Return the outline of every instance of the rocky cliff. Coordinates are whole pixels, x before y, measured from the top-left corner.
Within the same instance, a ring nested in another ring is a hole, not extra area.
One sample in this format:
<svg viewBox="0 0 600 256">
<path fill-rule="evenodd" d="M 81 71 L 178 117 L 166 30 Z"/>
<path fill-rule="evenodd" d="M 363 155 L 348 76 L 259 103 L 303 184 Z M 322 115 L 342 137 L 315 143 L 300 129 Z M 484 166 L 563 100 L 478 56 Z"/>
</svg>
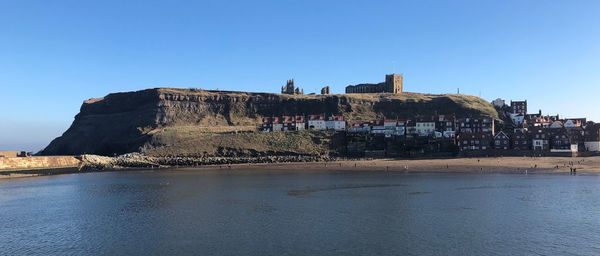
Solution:
<svg viewBox="0 0 600 256">
<path fill-rule="evenodd" d="M 331 141 L 336 139 L 329 132 L 319 136 L 303 133 L 264 135 L 253 132 L 264 116 L 273 116 L 303 114 L 342 114 L 348 120 L 372 120 L 382 118 L 401 118 L 439 114 L 455 114 L 459 117 L 466 116 L 489 116 L 497 118 L 497 113 L 491 104 L 477 97 L 462 95 L 437 95 L 408 93 L 400 94 L 289 95 L 188 89 L 156 88 L 141 91 L 110 94 L 102 98 L 90 99 L 84 102 L 72 125 L 62 136 L 55 139 L 39 154 L 46 155 L 95 154 L 108 155 L 145 151 L 158 154 L 215 155 L 240 154 L 254 154 L 263 155 L 271 153 L 280 154 L 292 153 L 321 154 Z M 290 141 L 296 141 L 298 145 L 290 145 Z M 284 147 L 289 147 L 292 151 L 286 151 Z"/>
</svg>

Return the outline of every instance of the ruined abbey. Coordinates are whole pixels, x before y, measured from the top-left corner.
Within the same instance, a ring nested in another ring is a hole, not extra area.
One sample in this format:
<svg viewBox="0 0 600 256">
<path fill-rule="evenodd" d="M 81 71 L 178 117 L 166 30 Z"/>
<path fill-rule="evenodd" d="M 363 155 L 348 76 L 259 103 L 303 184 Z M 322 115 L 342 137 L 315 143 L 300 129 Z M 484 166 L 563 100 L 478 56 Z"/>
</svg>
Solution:
<svg viewBox="0 0 600 256">
<path fill-rule="evenodd" d="M 285 86 L 282 86 L 281 91 L 282 94 L 299 95 L 304 94 L 304 91 L 298 87 L 295 87 L 293 78 L 292 80 L 288 80 Z"/>
<path fill-rule="evenodd" d="M 372 84 L 374 83 L 367 83 L 347 86 L 345 89 L 345 93 L 388 93 L 399 94 L 403 93 L 403 76 L 400 74 L 389 74 L 385 76 L 385 81 L 380 83 Z M 281 94 L 300 95 L 304 94 L 304 90 L 299 87 L 296 87 L 293 79 L 289 79 L 285 85 L 281 87 Z M 330 94 L 330 90 L 329 86 L 326 86 L 321 89 L 321 94 L 324 95 Z M 310 93 L 311 95 L 316 93 Z"/>
<path fill-rule="evenodd" d="M 367 83 L 365 84 L 351 85 L 346 87 L 346 93 L 388 93 L 401 94 L 403 91 L 403 76 L 400 74 L 390 74 L 385 76 L 385 82 L 374 84 Z"/>
</svg>

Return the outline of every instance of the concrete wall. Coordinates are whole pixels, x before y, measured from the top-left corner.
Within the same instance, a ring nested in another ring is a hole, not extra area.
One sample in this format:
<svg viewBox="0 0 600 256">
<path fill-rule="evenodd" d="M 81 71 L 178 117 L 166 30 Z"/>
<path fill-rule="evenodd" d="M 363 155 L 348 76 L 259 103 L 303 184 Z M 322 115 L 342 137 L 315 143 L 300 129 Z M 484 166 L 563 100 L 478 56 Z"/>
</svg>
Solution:
<svg viewBox="0 0 600 256">
<path fill-rule="evenodd" d="M 0 172 L 4 171 L 25 170 L 43 169 L 64 168 L 77 167 L 81 161 L 76 158 L 72 156 L 54 156 L 40 157 L 36 156 L 34 157 L 24 157 L 4 158 L 0 158 Z"/>
</svg>

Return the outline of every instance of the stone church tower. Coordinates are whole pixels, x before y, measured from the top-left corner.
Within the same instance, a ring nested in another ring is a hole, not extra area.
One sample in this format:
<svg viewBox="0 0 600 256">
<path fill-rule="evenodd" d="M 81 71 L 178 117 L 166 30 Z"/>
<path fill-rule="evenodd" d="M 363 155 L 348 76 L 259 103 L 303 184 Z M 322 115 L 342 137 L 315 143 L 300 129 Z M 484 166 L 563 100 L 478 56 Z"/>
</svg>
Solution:
<svg viewBox="0 0 600 256">
<path fill-rule="evenodd" d="M 390 74 L 385 76 L 385 83 L 386 87 L 385 91 L 388 92 L 396 94 L 401 94 L 403 91 L 403 76 L 400 74 Z"/>
</svg>

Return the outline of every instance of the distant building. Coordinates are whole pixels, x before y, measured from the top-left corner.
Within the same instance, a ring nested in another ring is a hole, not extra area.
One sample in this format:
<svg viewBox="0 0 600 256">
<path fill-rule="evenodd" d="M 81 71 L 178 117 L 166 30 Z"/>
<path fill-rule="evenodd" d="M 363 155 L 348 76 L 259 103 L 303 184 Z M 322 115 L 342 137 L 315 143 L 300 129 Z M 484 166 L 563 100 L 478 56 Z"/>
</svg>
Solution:
<svg viewBox="0 0 600 256">
<path fill-rule="evenodd" d="M 433 135 L 436 130 L 436 121 L 429 119 L 421 119 L 417 120 L 415 125 L 416 133 L 420 136 L 428 136 Z"/>
<path fill-rule="evenodd" d="M 514 114 L 523 114 L 523 115 L 527 114 L 527 100 L 523 101 L 511 101 L 511 112 Z"/>
<path fill-rule="evenodd" d="M 550 140 L 550 149 L 555 151 L 570 150 L 571 148 L 571 141 L 569 137 L 566 129 L 562 128 L 560 129 L 555 129 L 557 130 L 552 133 Z"/>
<path fill-rule="evenodd" d="M 346 87 L 346 93 L 388 93 L 401 94 L 403 91 L 403 76 L 400 74 L 390 74 L 385 76 L 385 82 L 380 83 L 376 84 L 368 84 L 370 83 L 365 84 L 351 85 Z"/>
<path fill-rule="evenodd" d="M 585 150 L 588 151 L 596 152 L 600 152 L 600 124 L 590 123 L 588 123 L 585 128 L 584 131 L 584 140 Z"/>
<path fill-rule="evenodd" d="M 546 151 L 550 149 L 549 139 L 549 135 L 547 129 L 542 127 L 534 127 L 534 128 L 530 130 L 530 136 L 532 140 L 532 149 L 538 151 Z"/>
<path fill-rule="evenodd" d="M 416 121 L 411 119 L 412 120 L 407 120 L 406 125 L 406 135 L 417 135 Z"/>
<path fill-rule="evenodd" d="M 279 117 L 273 117 L 272 122 L 272 131 L 283 131 L 283 126 L 282 119 Z"/>
<path fill-rule="evenodd" d="M 293 116 L 282 116 L 282 122 L 283 126 L 282 130 L 285 131 L 295 131 L 296 129 L 295 117 Z"/>
<path fill-rule="evenodd" d="M 510 138 L 507 134 L 502 131 L 499 132 L 499 133 L 494 136 L 494 148 L 497 149 L 507 150 L 510 149 Z"/>
<path fill-rule="evenodd" d="M 272 131 L 273 118 L 269 117 L 263 117 L 262 121 L 262 125 L 260 129 L 260 130 L 264 132 L 268 132 Z"/>
<path fill-rule="evenodd" d="M 334 115 L 330 117 L 329 118 L 326 122 L 326 128 L 329 130 L 342 131 L 346 130 L 346 123 L 343 116 L 339 115 Z"/>
<path fill-rule="evenodd" d="M 482 150 L 486 150 L 490 149 L 493 139 L 493 135 L 490 133 L 484 133 L 478 132 L 476 133 L 470 133 L 460 134 L 458 137 L 459 148 L 463 151 Z"/>
<path fill-rule="evenodd" d="M 506 104 L 505 100 L 499 98 L 493 101 L 492 102 L 492 103 L 495 107 L 500 108 L 504 107 Z"/>
<path fill-rule="evenodd" d="M 454 118 L 450 116 L 443 115 L 439 115 L 436 121 L 436 131 L 443 132 L 441 133 L 447 132 L 456 131 L 455 122 Z"/>
<path fill-rule="evenodd" d="M 306 129 L 306 122 L 305 117 L 301 115 L 297 115 L 295 118 L 295 126 L 296 130 L 301 131 Z"/>
<path fill-rule="evenodd" d="M 493 118 L 485 117 L 480 117 L 476 118 L 463 118 L 457 119 L 457 128 L 460 133 L 490 133 L 494 134 L 494 122 Z"/>
<path fill-rule="evenodd" d="M 361 121 L 349 121 L 348 126 L 348 131 L 354 133 L 368 133 L 371 131 L 371 127 L 369 122 Z"/>
<path fill-rule="evenodd" d="M 516 150 L 530 150 L 531 148 L 531 140 L 528 133 L 527 134 L 526 129 L 515 129 L 515 131 L 512 136 L 512 148 Z"/>
<path fill-rule="evenodd" d="M 304 91 L 298 87 L 295 87 L 293 78 L 292 80 L 288 80 L 285 86 L 282 86 L 281 91 L 282 95 L 283 94 L 295 95 L 304 94 Z"/>
<path fill-rule="evenodd" d="M 325 115 L 309 115 L 308 118 L 308 128 L 312 130 L 326 130 L 327 128 L 326 124 Z"/>
<path fill-rule="evenodd" d="M 330 94 L 330 87 L 328 86 L 326 86 L 321 89 L 321 93 L 322 95 L 326 95 Z"/>
</svg>

